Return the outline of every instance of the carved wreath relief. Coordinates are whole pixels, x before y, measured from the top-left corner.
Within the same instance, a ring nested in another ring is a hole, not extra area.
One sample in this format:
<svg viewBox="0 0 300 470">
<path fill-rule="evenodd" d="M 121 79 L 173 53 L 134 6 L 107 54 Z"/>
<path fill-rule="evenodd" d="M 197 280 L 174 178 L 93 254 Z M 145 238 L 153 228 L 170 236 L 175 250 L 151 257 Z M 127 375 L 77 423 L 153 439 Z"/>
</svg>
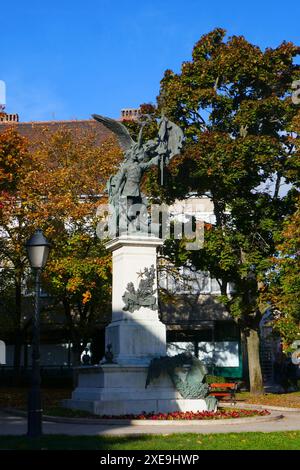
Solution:
<svg viewBox="0 0 300 470">
<path fill-rule="evenodd" d="M 153 264 L 150 268 L 145 268 L 144 272 L 140 274 L 141 279 L 139 285 L 136 290 L 132 282 L 128 282 L 126 290 L 122 297 L 123 301 L 125 305 L 123 308 L 124 311 L 128 311 L 132 313 L 136 310 L 138 310 L 142 307 L 146 307 L 156 311 L 157 307 L 157 300 L 155 296 L 156 289 L 154 289 L 155 275 L 155 269 Z"/>
</svg>

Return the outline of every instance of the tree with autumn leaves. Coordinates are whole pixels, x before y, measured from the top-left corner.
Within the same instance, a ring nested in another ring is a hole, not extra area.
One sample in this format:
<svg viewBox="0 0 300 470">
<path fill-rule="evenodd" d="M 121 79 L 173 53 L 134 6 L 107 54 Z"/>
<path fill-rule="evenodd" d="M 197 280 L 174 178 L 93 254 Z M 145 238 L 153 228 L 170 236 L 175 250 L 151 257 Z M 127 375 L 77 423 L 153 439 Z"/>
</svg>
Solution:
<svg viewBox="0 0 300 470">
<path fill-rule="evenodd" d="M 14 340 L 15 347 L 14 356 L 14 369 L 19 369 L 22 344 L 27 325 L 24 321 L 22 309 L 23 303 L 22 292 L 27 264 L 23 245 L 29 236 L 31 228 L 31 224 L 26 207 L 25 194 L 19 189 L 22 185 L 31 164 L 31 158 L 28 148 L 28 142 L 10 128 L 0 135 L 0 223 L 1 235 L 0 239 L 1 285 L 1 297 L 6 300 L 1 306 L 1 323 L 4 328 L 4 332 L 10 333 Z"/>
<path fill-rule="evenodd" d="M 259 355 L 259 324 L 263 314 L 260 303 L 260 295 L 265 286 L 266 277 L 269 267 L 269 259 L 276 251 L 274 236 L 285 220 L 295 209 L 297 178 L 297 160 L 293 120 L 300 109 L 291 101 L 292 83 L 300 77 L 300 69 L 294 60 L 300 49 L 292 43 L 285 42 L 274 49 L 269 48 L 264 51 L 246 41 L 244 37 L 231 37 L 225 40 L 225 31 L 217 28 L 200 39 L 193 49 L 192 60 L 183 63 L 180 74 L 167 69 L 162 80 L 158 102 L 159 113 L 163 113 L 183 128 L 186 137 L 185 146 L 180 156 L 174 158 L 168 168 L 165 187 L 159 187 L 155 171 L 149 176 L 148 187 L 154 199 L 168 202 L 189 197 L 191 193 L 198 196 L 207 195 L 212 201 L 214 206 L 215 224 L 206 226 L 204 248 L 198 251 L 186 252 L 180 242 L 168 243 L 166 254 L 178 264 L 192 264 L 197 270 L 208 271 L 218 280 L 221 290 L 220 300 L 240 326 L 246 337 L 247 344 L 251 392 L 262 393 L 263 387 Z M 290 183 L 291 187 L 285 195 L 279 194 L 282 183 Z M 226 294 L 228 282 L 234 284 L 236 290 L 230 295 Z"/>
<path fill-rule="evenodd" d="M 300 287 L 300 219 L 300 200 L 298 200 L 296 211 L 291 217 L 287 218 L 284 224 L 283 229 L 278 235 L 277 251 L 274 257 L 270 260 L 271 264 L 270 271 L 268 278 L 269 283 L 263 298 L 272 305 L 273 311 L 273 329 L 281 338 L 283 346 L 283 351 L 289 352 L 292 344 L 296 340 L 300 341 L 300 301 L 299 297 Z"/>
<path fill-rule="evenodd" d="M 94 132 L 78 131 L 75 136 L 62 126 L 57 132 L 52 133 L 45 127 L 42 138 L 30 143 L 10 128 L 0 135 L 0 170 L 1 182 L 0 205 L 0 224 L 2 233 L 0 250 L 1 254 L 1 266 L 12 274 L 12 284 L 15 295 L 13 330 L 15 341 L 15 368 L 18 369 L 20 364 L 20 351 L 25 332 L 22 292 L 30 271 L 24 251 L 24 243 L 37 227 L 42 228 L 46 236 L 51 240 L 52 250 L 43 277 L 44 286 L 57 304 L 63 305 L 66 320 L 65 324 L 71 338 L 75 360 L 79 360 L 82 349 L 98 319 L 105 314 L 109 308 L 111 283 L 111 271 L 110 258 L 94 231 L 98 220 L 96 213 L 100 199 L 103 203 L 105 185 L 109 175 L 121 158 L 121 153 L 113 139 L 105 141 L 101 146 L 97 145 Z"/>
<path fill-rule="evenodd" d="M 267 305 L 271 305 L 273 312 L 273 329 L 281 338 L 284 352 L 290 351 L 292 343 L 296 340 L 300 341 L 300 301 L 299 297 L 300 287 L 300 197 L 299 193 L 296 202 L 295 211 L 285 219 L 281 229 L 275 234 L 276 246 L 276 250 L 274 254 L 270 259 L 270 268 L 267 277 L 265 288 L 261 295 L 261 301 Z M 299 178 L 300 160 L 300 148 L 299 139 L 295 139 L 295 144 L 293 156 L 295 162 L 293 170 L 294 178 Z M 298 137 L 300 133 L 300 111 L 293 120 L 293 130 Z"/>
</svg>

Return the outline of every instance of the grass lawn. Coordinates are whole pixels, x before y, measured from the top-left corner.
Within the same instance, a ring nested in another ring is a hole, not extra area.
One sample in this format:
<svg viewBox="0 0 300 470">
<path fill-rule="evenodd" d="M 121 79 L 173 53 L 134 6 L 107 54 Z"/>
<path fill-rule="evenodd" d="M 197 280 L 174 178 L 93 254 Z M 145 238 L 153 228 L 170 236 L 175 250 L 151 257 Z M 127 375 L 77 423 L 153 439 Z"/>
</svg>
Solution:
<svg viewBox="0 0 300 470">
<path fill-rule="evenodd" d="M 26 437 L 4 436 L 0 436 L 0 449 L 13 450 L 35 449 L 54 450 L 168 450 L 300 450 L 300 431 L 292 431 L 290 432 L 256 433 L 240 433 L 218 434 L 174 434 L 130 436 L 67 436 L 63 435 L 47 436 L 37 440 L 31 440 Z"/>
</svg>

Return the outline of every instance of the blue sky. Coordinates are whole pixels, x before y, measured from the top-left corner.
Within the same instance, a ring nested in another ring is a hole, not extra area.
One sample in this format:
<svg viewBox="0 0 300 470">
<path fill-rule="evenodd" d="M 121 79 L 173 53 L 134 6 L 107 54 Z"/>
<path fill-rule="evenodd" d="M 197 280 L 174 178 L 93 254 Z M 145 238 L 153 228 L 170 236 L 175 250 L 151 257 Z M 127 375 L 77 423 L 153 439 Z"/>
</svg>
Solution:
<svg viewBox="0 0 300 470">
<path fill-rule="evenodd" d="M 0 79 L 5 80 L 7 89 L 7 112 L 18 112 L 22 121 L 36 120 L 85 119 L 96 113 L 117 118 L 122 107 L 135 107 L 144 102 L 154 102 L 159 90 L 159 83 L 167 67 L 179 72 L 182 61 L 190 60 L 193 44 L 204 34 L 216 27 L 224 27 L 230 35 L 244 35 L 246 39 L 264 48 L 268 46 L 275 47 L 285 39 L 300 44 L 300 0 L 285 2 L 274 0 L 233 1 L 171 0 L 15 0 L 1 3 L 1 58 Z"/>
</svg>

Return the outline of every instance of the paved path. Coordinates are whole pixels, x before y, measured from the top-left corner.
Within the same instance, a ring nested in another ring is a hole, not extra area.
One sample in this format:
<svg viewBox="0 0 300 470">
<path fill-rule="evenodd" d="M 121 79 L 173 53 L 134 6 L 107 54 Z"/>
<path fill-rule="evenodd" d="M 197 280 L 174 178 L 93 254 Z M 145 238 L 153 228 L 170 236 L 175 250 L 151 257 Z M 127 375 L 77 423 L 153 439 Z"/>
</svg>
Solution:
<svg viewBox="0 0 300 470">
<path fill-rule="evenodd" d="M 175 424 L 165 425 L 157 425 L 153 426 L 149 425 L 138 426 L 122 425 L 84 424 L 76 424 L 48 422 L 43 422 L 43 434 L 50 434 L 83 435 L 125 435 L 158 434 L 185 433 L 189 432 L 206 434 L 211 433 L 248 432 L 268 432 L 277 431 L 300 430 L 300 412 L 283 412 L 273 411 L 271 415 L 275 417 L 283 414 L 284 418 L 271 421 L 261 422 L 251 422 L 244 424 L 210 424 L 198 426 L 189 424 L 177 426 Z M 25 418 L 11 415 L 0 412 L 0 435 L 22 435 L 26 433 L 27 422 Z"/>
</svg>

